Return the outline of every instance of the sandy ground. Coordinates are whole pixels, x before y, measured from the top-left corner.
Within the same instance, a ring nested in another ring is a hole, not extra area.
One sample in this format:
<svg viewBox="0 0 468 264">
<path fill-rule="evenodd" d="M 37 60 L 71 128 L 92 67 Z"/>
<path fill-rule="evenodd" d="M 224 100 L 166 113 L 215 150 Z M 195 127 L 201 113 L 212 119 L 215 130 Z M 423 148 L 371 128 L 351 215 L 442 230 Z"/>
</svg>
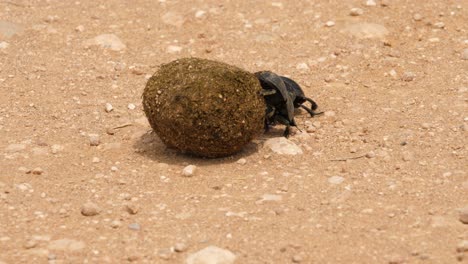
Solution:
<svg viewBox="0 0 468 264">
<path fill-rule="evenodd" d="M 0 0 L 0 263 L 183 263 L 190 254 L 211 245 L 232 251 L 238 263 L 467 263 L 468 225 L 461 223 L 468 207 L 467 144 L 468 116 L 468 50 L 468 1 L 404 0 L 376 1 L 375 5 L 366 1 L 290 1 L 138 0 L 76 1 Z M 303 111 L 296 116 L 301 130 L 289 139 L 303 149 L 304 154 L 293 156 L 275 154 L 263 146 L 266 139 L 282 136 L 283 127 L 279 126 L 248 145 L 242 153 L 223 159 L 200 159 L 182 155 L 167 149 L 151 131 L 141 107 L 141 95 L 147 80 L 162 63 L 189 56 L 213 59 L 236 65 L 250 71 L 270 70 L 295 79 L 327 114 L 310 119 Z M 182 169 L 190 164 L 198 167 L 192 177 L 181 177 Z M 114 34 L 109 43 L 101 43 L 95 38 L 103 34 Z M 112 104 L 113 111 L 105 112 L 106 103 Z"/>
</svg>

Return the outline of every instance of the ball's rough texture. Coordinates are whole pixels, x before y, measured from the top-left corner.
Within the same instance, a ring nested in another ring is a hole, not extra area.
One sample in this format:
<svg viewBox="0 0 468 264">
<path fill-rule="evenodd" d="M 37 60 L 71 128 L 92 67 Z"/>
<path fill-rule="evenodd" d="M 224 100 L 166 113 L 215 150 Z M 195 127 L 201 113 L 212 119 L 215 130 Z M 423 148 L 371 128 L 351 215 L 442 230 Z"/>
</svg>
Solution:
<svg viewBox="0 0 468 264">
<path fill-rule="evenodd" d="M 153 130 L 168 147 L 177 149 L 183 152 L 211 158 L 227 156 L 236 153 L 262 131 L 264 125 L 265 105 L 259 81 L 253 74 L 231 65 L 215 61 L 196 58 L 184 58 L 162 65 L 158 71 L 149 79 L 143 93 L 143 105 L 145 113 Z"/>
</svg>

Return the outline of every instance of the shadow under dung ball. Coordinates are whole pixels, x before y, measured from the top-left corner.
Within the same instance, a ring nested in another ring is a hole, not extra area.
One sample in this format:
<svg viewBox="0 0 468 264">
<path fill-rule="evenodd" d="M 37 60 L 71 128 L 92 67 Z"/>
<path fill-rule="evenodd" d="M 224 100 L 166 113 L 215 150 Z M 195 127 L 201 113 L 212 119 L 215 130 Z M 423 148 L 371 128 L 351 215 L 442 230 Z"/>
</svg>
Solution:
<svg viewBox="0 0 468 264">
<path fill-rule="evenodd" d="M 262 132 L 264 126 L 265 104 L 261 91 L 261 86 L 255 75 L 234 66 L 215 61 L 196 58 L 184 58 L 162 65 L 158 71 L 149 79 L 143 93 L 143 105 L 145 113 L 153 130 L 168 147 L 177 149 L 183 152 L 211 158 L 227 156 L 239 151 L 258 134 Z"/>
</svg>

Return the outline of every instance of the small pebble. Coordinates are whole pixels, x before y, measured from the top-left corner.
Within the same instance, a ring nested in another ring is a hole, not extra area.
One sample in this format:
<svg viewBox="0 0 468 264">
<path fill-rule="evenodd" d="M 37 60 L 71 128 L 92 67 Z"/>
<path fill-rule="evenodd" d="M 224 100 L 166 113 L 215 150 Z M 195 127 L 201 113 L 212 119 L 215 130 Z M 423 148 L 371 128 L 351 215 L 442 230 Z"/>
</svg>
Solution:
<svg viewBox="0 0 468 264">
<path fill-rule="evenodd" d="M 367 0 L 366 3 L 367 6 L 376 6 L 376 2 L 373 0 Z"/>
<path fill-rule="evenodd" d="M 464 60 L 468 60 L 468 48 L 466 49 L 464 49 L 461 53 L 461 59 Z"/>
<path fill-rule="evenodd" d="M 166 50 L 168 54 L 169 53 L 171 54 L 180 53 L 182 51 L 182 47 L 173 45 L 169 45 L 171 46 L 168 46 Z"/>
<path fill-rule="evenodd" d="M 113 220 L 110 224 L 111 227 L 115 229 L 120 227 L 122 226 L 122 222 L 118 220 Z"/>
<path fill-rule="evenodd" d="M 39 244 L 38 243 L 36 240 L 32 239 L 30 240 L 29 240 L 24 244 L 24 248 L 26 249 L 30 249 L 35 247 Z"/>
<path fill-rule="evenodd" d="M 359 8 L 353 8 L 351 9 L 349 14 L 352 16 L 359 16 L 364 14 L 364 13 L 363 9 Z"/>
<path fill-rule="evenodd" d="M 410 72 L 404 72 L 401 78 L 403 81 L 408 82 L 413 81 L 416 77 L 416 75 L 414 73 Z"/>
<path fill-rule="evenodd" d="M 172 254 L 171 250 L 169 249 L 159 249 L 157 253 L 160 258 L 165 260 L 169 260 L 171 258 Z"/>
<path fill-rule="evenodd" d="M 131 104 L 127 104 L 129 105 L 127 106 L 129 110 L 133 110 L 137 107 L 132 103 L 129 103 Z"/>
<path fill-rule="evenodd" d="M 176 252 L 180 252 L 178 253 L 186 251 L 188 247 L 186 247 L 188 246 L 184 243 L 179 242 L 181 243 L 176 243 L 174 246 L 174 251 Z"/>
<path fill-rule="evenodd" d="M 41 168 L 37 167 L 38 168 L 35 168 L 30 172 L 34 175 L 42 175 L 44 171 Z"/>
<path fill-rule="evenodd" d="M 325 24 L 325 26 L 329 27 L 333 27 L 335 24 L 335 22 L 333 21 L 327 21 Z"/>
<path fill-rule="evenodd" d="M 192 177 L 197 169 L 198 168 L 194 165 L 189 165 L 185 167 L 182 171 L 182 176 L 187 177 Z"/>
<path fill-rule="evenodd" d="M 5 42 L 6 41 L 1 41 L 0 44 L 0 49 L 5 49 L 9 47 L 9 43 Z"/>
<path fill-rule="evenodd" d="M 375 152 L 373 151 L 368 151 L 370 152 L 366 153 L 365 157 L 368 158 L 375 158 L 376 156 Z"/>
<path fill-rule="evenodd" d="M 108 113 L 112 111 L 113 111 L 113 106 L 111 105 L 113 104 L 107 103 L 105 105 L 105 111 Z"/>
<path fill-rule="evenodd" d="M 100 138 L 98 134 L 91 134 L 87 135 L 89 136 L 89 142 L 90 146 L 98 146 L 100 143 Z"/>
<path fill-rule="evenodd" d="M 141 226 L 137 223 L 132 223 L 128 225 L 128 227 L 129 229 L 137 231 L 141 229 Z"/>
<path fill-rule="evenodd" d="M 403 158 L 402 156 L 403 161 L 412 161 L 414 159 L 414 155 L 410 152 L 406 151 L 404 152 L 403 153 Z"/>
<path fill-rule="evenodd" d="M 247 160 L 244 158 L 242 158 L 236 161 L 238 162 L 235 163 L 243 165 L 247 163 Z"/>
<path fill-rule="evenodd" d="M 139 209 L 136 205 L 132 204 L 128 204 L 126 205 L 125 206 L 125 211 L 132 215 L 134 215 L 138 213 Z"/>
<path fill-rule="evenodd" d="M 80 25 L 76 27 L 75 30 L 77 32 L 83 32 L 85 28 L 84 27 L 83 25 Z"/>
<path fill-rule="evenodd" d="M 459 220 L 464 224 L 468 224 L 468 206 L 465 207 L 460 209 L 459 210 Z"/>
<path fill-rule="evenodd" d="M 460 253 L 467 252 L 468 252 L 468 240 L 464 240 L 460 242 L 457 246 L 456 251 Z"/>
<path fill-rule="evenodd" d="M 341 184 L 345 179 L 343 177 L 339 176 L 333 176 L 328 178 L 328 182 L 331 184 Z"/>
<path fill-rule="evenodd" d="M 307 63 L 300 63 L 296 65 L 296 69 L 301 70 L 310 70 L 310 69 Z"/>
<path fill-rule="evenodd" d="M 423 16 L 421 14 L 417 13 L 413 15 L 413 20 L 417 21 L 421 21 L 423 18 Z"/>
<path fill-rule="evenodd" d="M 101 160 L 97 157 L 93 157 L 92 162 L 93 163 L 99 163 L 100 161 Z"/>
<path fill-rule="evenodd" d="M 295 263 L 300 263 L 304 260 L 303 259 L 300 255 L 294 255 L 292 258 L 292 262 Z"/>
<path fill-rule="evenodd" d="M 437 22 L 433 24 L 435 25 L 434 26 L 441 29 L 445 27 L 445 24 L 442 22 Z"/>
<path fill-rule="evenodd" d="M 98 215 L 101 211 L 101 210 L 97 204 L 90 202 L 86 202 L 88 203 L 83 204 L 81 210 L 81 214 L 84 216 L 93 216 Z"/>
</svg>

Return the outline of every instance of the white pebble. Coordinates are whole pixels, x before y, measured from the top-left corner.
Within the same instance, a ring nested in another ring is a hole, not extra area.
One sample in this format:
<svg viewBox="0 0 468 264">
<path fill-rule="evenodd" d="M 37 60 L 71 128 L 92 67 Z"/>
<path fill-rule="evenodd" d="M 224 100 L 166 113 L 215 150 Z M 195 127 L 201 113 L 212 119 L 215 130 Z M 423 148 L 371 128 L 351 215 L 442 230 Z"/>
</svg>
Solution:
<svg viewBox="0 0 468 264">
<path fill-rule="evenodd" d="M 91 134 L 87 135 L 89 136 L 89 142 L 90 146 L 98 146 L 100 143 L 100 138 L 98 134 Z"/>
<path fill-rule="evenodd" d="M 185 167 L 182 171 L 182 176 L 187 177 L 192 177 L 194 174 L 197 168 L 195 165 L 189 165 Z"/>
<path fill-rule="evenodd" d="M 298 65 L 297 63 L 296 69 L 301 70 L 308 70 L 310 69 L 308 65 L 306 64 L 308 63 L 299 63 Z"/>
<path fill-rule="evenodd" d="M 329 27 L 333 27 L 335 24 L 335 22 L 333 21 L 327 21 L 325 24 L 325 26 Z"/>
<path fill-rule="evenodd" d="M 328 178 L 328 182 L 331 184 L 341 184 L 345 179 L 343 177 L 339 176 L 333 176 Z"/>
<path fill-rule="evenodd" d="M 109 112 L 113 111 L 113 107 L 112 104 L 108 103 L 106 103 L 105 106 L 105 111 L 109 113 Z"/>
<path fill-rule="evenodd" d="M 464 60 L 468 60 L 468 48 L 466 49 L 464 49 L 461 53 L 461 59 Z"/>
<path fill-rule="evenodd" d="M 403 81 L 408 82 L 413 81 L 416 77 L 416 75 L 414 73 L 410 72 L 404 72 L 401 78 Z"/>
<path fill-rule="evenodd" d="M 421 14 L 417 13 L 413 15 L 413 20 L 417 21 L 421 21 L 423 18 L 423 16 Z"/>
<path fill-rule="evenodd" d="M 364 13 L 363 9 L 359 8 L 352 8 L 350 11 L 350 15 L 353 16 L 359 16 L 364 14 Z"/>
<path fill-rule="evenodd" d="M 182 51 L 182 47 L 173 45 L 169 45 L 166 50 L 168 54 L 169 53 L 171 54 L 180 53 Z"/>
<path fill-rule="evenodd" d="M 84 30 L 84 26 L 82 25 L 80 25 L 76 27 L 75 30 L 75 31 L 79 32 L 83 32 Z"/>
<path fill-rule="evenodd" d="M 236 161 L 238 162 L 235 163 L 243 165 L 247 163 L 247 160 L 243 158 L 240 159 Z"/>
<path fill-rule="evenodd" d="M 367 0 L 366 3 L 367 6 L 376 6 L 376 2 L 373 0 Z"/>
<path fill-rule="evenodd" d="M 197 12 L 196 10 L 195 17 L 197 18 L 201 18 L 205 16 L 206 12 L 207 11 L 202 10 L 198 10 Z"/>
<path fill-rule="evenodd" d="M 133 110 L 137 107 L 132 103 L 129 103 L 131 104 L 127 104 L 129 105 L 127 106 L 129 110 Z"/>
<path fill-rule="evenodd" d="M 1 41 L 0 44 L 0 49 L 5 49 L 9 47 L 9 43 L 5 42 L 6 41 Z"/>
</svg>

